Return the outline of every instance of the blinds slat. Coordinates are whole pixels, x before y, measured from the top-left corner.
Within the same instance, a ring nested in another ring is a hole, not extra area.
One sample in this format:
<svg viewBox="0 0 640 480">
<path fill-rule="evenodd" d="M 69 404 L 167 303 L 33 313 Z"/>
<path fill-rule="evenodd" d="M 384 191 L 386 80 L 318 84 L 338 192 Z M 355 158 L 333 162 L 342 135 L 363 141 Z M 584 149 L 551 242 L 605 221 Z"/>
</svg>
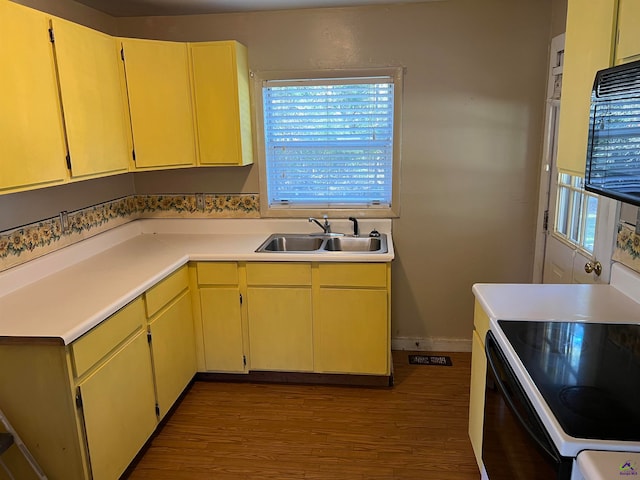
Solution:
<svg viewBox="0 0 640 480">
<path fill-rule="evenodd" d="M 392 77 L 367 77 L 363 78 L 268 81 L 263 84 L 264 119 L 267 167 L 267 186 L 270 205 L 316 205 L 335 206 L 390 205 L 392 188 L 394 87 Z"/>
</svg>

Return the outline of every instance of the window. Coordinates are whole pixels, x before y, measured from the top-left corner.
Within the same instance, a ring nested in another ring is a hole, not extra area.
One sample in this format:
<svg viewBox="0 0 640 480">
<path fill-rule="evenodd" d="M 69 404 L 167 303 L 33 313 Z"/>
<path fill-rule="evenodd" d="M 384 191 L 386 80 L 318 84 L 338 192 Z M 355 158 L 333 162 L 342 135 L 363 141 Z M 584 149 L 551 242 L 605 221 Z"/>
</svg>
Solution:
<svg viewBox="0 0 640 480">
<path fill-rule="evenodd" d="M 401 69 L 385 70 L 356 75 L 332 72 L 332 77 L 320 74 L 302 76 L 284 75 L 262 76 L 258 81 L 260 97 L 262 131 L 258 130 L 261 146 L 261 192 L 263 212 L 276 216 L 283 213 L 290 215 L 293 210 L 301 214 L 344 210 L 374 213 L 377 217 L 397 211 L 399 168 L 399 106 Z"/>
<path fill-rule="evenodd" d="M 558 189 L 556 211 L 556 219 L 554 233 L 566 241 L 592 254 L 594 249 L 598 203 L 598 197 L 584 190 L 584 178 L 560 172 L 558 179 Z"/>
</svg>

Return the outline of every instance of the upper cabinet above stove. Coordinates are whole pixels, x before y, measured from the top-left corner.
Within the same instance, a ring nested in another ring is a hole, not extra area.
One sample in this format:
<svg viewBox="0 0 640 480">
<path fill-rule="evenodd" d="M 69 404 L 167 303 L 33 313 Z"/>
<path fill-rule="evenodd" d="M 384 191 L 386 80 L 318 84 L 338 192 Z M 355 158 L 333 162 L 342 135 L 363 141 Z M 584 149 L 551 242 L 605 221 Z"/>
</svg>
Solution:
<svg viewBox="0 0 640 480">
<path fill-rule="evenodd" d="M 613 56 L 617 0 L 568 0 L 567 22 L 558 139 L 557 164 L 559 171 L 584 177 L 589 119 L 590 99 L 595 73 L 599 70 L 611 66 Z"/>
</svg>

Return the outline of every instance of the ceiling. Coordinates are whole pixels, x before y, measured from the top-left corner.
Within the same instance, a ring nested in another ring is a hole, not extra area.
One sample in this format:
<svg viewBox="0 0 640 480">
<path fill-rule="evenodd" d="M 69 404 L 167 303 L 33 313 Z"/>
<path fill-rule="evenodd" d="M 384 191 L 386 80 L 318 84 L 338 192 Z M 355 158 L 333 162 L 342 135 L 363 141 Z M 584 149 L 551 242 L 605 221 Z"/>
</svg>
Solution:
<svg viewBox="0 0 640 480">
<path fill-rule="evenodd" d="M 75 0 L 78 2 L 108 14 L 116 17 L 137 16 L 184 15 L 214 13 L 225 13 L 293 9 L 373 5 L 397 3 L 421 3 L 427 1 L 443 1 L 441 0 Z"/>
</svg>

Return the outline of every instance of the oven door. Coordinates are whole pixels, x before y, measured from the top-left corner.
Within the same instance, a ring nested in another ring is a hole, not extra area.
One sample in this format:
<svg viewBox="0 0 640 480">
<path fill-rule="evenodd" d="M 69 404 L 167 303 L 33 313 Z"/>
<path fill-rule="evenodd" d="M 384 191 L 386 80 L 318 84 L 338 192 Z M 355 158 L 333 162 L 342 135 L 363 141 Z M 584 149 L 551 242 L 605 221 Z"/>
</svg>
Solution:
<svg viewBox="0 0 640 480">
<path fill-rule="evenodd" d="M 560 456 L 548 435 L 543 425 L 496 342 L 490 330 L 486 335 L 485 348 L 487 359 L 487 384 L 486 388 L 482 450 L 482 458 L 485 469 L 490 480 L 547 479 L 569 479 L 571 474 L 571 459 Z"/>
</svg>

